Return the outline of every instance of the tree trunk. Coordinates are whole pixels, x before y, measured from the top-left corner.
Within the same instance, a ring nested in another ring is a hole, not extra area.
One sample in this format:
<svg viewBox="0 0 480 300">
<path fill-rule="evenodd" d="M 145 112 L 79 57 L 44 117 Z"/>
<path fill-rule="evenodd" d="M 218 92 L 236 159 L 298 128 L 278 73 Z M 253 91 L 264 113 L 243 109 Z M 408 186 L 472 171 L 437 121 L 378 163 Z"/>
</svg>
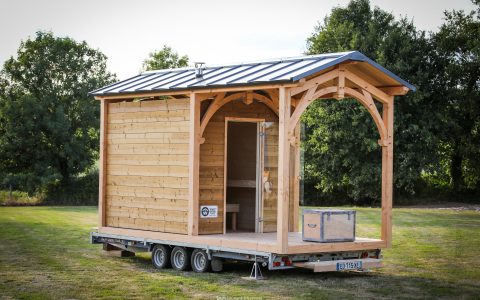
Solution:
<svg viewBox="0 0 480 300">
<path fill-rule="evenodd" d="M 462 165 L 463 159 L 460 153 L 459 152 L 459 147 L 458 142 L 454 144 L 453 152 L 451 158 L 450 169 L 450 173 L 452 188 L 454 192 L 458 192 L 463 188 L 464 184 L 463 176 L 462 171 Z"/>
<path fill-rule="evenodd" d="M 70 181 L 70 176 L 68 166 L 68 161 L 62 159 L 60 162 L 60 174 L 62 175 L 61 184 L 64 187 L 69 185 Z"/>
</svg>

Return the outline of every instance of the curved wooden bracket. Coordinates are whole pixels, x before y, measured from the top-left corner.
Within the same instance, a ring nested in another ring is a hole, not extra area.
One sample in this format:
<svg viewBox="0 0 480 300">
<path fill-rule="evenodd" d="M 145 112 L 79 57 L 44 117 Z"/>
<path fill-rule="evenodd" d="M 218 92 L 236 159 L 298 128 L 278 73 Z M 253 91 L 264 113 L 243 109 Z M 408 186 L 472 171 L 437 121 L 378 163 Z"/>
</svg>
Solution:
<svg viewBox="0 0 480 300">
<path fill-rule="evenodd" d="M 278 107 L 273 100 L 263 95 L 257 93 L 251 92 L 238 92 L 225 97 L 225 93 L 219 93 L 215 98 L 208 108 L 201 121 L 200 130 L 200 137 L 202 137 L 208 123 L 215 113 L 217 111 L 223 106 L 231 101 L 244 98 L 247 99 L 251 97 L 256 100 L 264 104 L 270 108 L 274 113 L 278 115 L 279 111 Z M 251 93 L 250 97 L 247 97 L 247 93 Z"/>
<path fill-rule="evenodd" d="M 224 100 L 225 100 L 225 94 L 227 93 L 219 93 L 214 99 L 203 116 L 200 123 L 200 137 L 202 137 L 207 123 L 218 109 L 226 103 Z"/>
<path fill-rule="evenodd" d="M 387 133 L 387 129 L 381 116 L 375 104 L 371 95 L 367 90 L 363 90 L 363 95 L 359 92 L 349 87 L 345 87 L 345 94 L 349 95 L 355 98 L 365 107 L 372 117 L 377 127 L 380 137 L 381 141 L 388 139 Z M 381 147 L 383 145 L 383 141 L 382 143 Z"/>
<path fill-rule="evenodd" d="M 295 110 L 290 118 L 289 122 L 289 126 L 288 135 L 292 135 L 299 120 L 301 116 L 307 107 L 316 99 L 326 94 L 332 93 L 336 93 L 338 89 L 336 86 L 334 86 L 323 88 L 315 92 L 317 85 L 308 90 L 296 106 Z"/>
</svg>

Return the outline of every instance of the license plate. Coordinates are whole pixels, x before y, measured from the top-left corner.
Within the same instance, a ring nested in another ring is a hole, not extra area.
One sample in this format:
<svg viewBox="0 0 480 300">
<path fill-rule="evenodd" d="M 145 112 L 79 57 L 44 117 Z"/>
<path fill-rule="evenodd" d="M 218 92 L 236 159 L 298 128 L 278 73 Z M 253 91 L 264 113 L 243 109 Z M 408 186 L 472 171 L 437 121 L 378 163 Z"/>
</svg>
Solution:
<svg viewBox="0 0 480 300">
<path fill-rule="evenodd" d="M 337 271 L 348 270 L 354 270 L 361 269 L 362 267 L 362 261 L 355 261 L 351 262 L 341 262 L 337 263 L 336 268 Z"/>
</svg>

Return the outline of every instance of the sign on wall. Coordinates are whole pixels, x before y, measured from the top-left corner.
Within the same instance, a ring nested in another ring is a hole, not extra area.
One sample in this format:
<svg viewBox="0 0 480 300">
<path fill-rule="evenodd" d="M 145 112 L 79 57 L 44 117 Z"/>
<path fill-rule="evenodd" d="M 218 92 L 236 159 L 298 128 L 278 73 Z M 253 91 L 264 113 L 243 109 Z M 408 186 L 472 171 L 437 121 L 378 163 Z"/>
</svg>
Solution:
<svg viewBox="0 0 480 300">
<path fill-rule="evenodd" d="M 211 205 L 209 206 L 201 206 L 200 209 L 200 214 L 201 218 L 217 218 L 218 216 L 218 206 L 216 205 Z"/>
</svg>

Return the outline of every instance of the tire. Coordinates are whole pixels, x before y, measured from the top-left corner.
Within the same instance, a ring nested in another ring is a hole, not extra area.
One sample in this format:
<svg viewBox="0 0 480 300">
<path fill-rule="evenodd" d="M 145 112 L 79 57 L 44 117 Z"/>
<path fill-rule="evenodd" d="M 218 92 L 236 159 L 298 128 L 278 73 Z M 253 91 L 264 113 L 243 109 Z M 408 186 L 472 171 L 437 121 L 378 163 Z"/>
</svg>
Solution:
<svg viewBox="0 0 480 300">
<path fill-rule="evenodd" d="M 192 252 L 191 259 L 191 264 L 193 271 L 199 273 L 203 273 L 209 271 L 210 267 L 210 262 L 207 255 L 206 251 L 205 251 L 201 249 L 196 249 Z"/>
<path fill-rule="evenodd" d="M 177 247 L 174 247 L 171 253 L 171 264 L 172 268 L 178 271 L 184 271 L 190 268 L 190 251 L 183 247 L 175 246 Z"/>
<path fill-rule="evenodd" d="M 155 245 L 152 251 L 152 262 L 156 269 L 162 269 L 170 267 L 170 250 L 169 246 L 157 244 L 159 245 Z"/>
<path fill-rule="evenodd" d="M 223 260 L 219 258 L 215 257 L 213 257 L 211 261 L 211 270 L 214 272 L 221 272 L 223 269 Z"/>
</svg>

